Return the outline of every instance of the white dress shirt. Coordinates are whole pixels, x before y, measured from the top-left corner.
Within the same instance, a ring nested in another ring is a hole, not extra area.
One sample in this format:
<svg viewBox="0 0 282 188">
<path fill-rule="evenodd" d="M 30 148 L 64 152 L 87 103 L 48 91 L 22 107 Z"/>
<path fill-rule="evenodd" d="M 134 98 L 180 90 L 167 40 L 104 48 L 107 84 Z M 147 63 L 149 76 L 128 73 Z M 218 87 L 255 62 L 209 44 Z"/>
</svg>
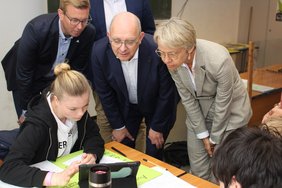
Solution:
<svg viewBox="0 0 282 188">
<path fill-rule="evenodd" d="M 193 88 L 195 91 L 196 92 L 195 76 L 195 70 L 194 72 L 195 68 L 196 60 L 195 61 L 196 54 L 195 54 L 193 59 L 191 71 L 188 66 L 188 65 L 183 63 L 182 66 L 183 66 L 188 70 L 188 74 L 191 80 L 193 87 Z M 208 138 L 207 137 L 209 136 L 209 132 L 207 131 L 200 133 L 196 135 L 198 139 Z"/>
<path fill-rule="evenodd" d="M 127 7 L 126 6 L 125 0 L 104 0 L 104 6 L 105 18 L 107 31 L 109 31 L 110 25 L 112 20 L 115 15 L 121 12 L 125 12 L 127 11 Z"/>
<path fill-rule="evenodd" d="M 139 49 L 138 49 L 131 60 L 127 61 L 121 61 L 121 64 L 127 87 L 129 98 L 130 103 L 135 104 L 139 103 L 138 102 L 137 95 L 137 85 L 138 67 L 138 53 Z"/>
</svg>

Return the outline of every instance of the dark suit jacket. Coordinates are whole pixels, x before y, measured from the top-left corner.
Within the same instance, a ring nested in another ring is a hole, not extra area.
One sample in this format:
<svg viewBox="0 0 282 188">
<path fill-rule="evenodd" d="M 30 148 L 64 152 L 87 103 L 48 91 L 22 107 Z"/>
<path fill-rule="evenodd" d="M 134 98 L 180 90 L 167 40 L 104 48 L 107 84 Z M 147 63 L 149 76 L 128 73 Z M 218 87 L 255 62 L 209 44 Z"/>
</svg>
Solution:
<svg viewBox="0 0 282 188">
<path fill-rule="evenodd" d="M 21 108 L 26 109 L 28 101 L 36 94 L 37 94 L 50 84 L 54 77 L 50 78 L 44 76 L 50 72 L 57 55 L 59 34 L 59 18 L 56 12 L 39 16 L 30 21 L 26 26 L 20 39 L 15 44 L 2 61 L 2 65 L 4 69 L 7 82 L 8 90 L 19 90 L 21 94 Z M 88 25 L 79 37 L 76 37 L 72 39 L 66 58 L 67 58 L 72 69 L 79 71 L 85 74 L 88 72 L 88 66 L 89 56 L 95 37 L 95 29 L 92 25 Z"/>
<path fill-rule="evenodd" d="M 139 47 L 138 62 L 137 94 L 138 98 L 138 108 L 146 121 L 146 125 L 152 128 L 153 130 L 167 134 L 174 124 L 176 117 L 176 108 L 179 97 L 174 83 L 165 65 L 158 56 L 154 52 L 157 47 L 153 40 L 152 35 L 146 34 Z M 100 98 L 103 108 L 112 128 L 116 129 L 127 125 L 126 124 L 125 120 L 130 112 L 129 107 L 130 103 L 126 84 L 122 69 L 120 60 L 116 58 L 112 50 L 107 37 L 106 37 L 95 42 L 93 48 L 91 58 L 91 63 L 93 74 L 93 80 L 96 91 Z"/>
<path fill-rule="evenodd" d="M 136 15 L 140 20 L 142 29 L 145 33 L 154 34 L 155 28 L 154 17 L 153 17 L 149 2 L 148 0 L 125 0 L 127 8 L 127 11 L 132 13 Z M 95 40 L 101 39 L 107 35 L 106 23 L 105 18 L 104 8 L 104 4 L 103 0 L 90 0 L 91 6 L 90 14 L 92 18 L 92 24 L 95 26 L 96 30 L 96 35 Z"/>
</svg>

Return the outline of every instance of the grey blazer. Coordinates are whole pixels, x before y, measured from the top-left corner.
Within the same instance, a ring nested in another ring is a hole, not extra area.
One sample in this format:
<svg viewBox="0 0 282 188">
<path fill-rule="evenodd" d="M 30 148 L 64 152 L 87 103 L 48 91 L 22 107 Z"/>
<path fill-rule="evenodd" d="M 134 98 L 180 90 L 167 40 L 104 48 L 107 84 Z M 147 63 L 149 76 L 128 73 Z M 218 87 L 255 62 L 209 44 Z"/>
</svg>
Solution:
<svg viewBox="0 0 282 188">
<path fill-rule="evenodd" d="M 230 55 L 226 48 L 216 43 L 204 40 L 197 39 L 195 59 L 196 62 L 194 67 L 196 91 L 195 91 L 190 77 L 187 68 L 181 65 L 177 70 L 170 71 L 172 77 L 175 82 L 183 104 L 187 113 L 186 125 L 191 126 L 196 134 L 209 131 L 211 139 L 218 144 L 221 140 L 225 131 L 232 130 L 247 125 L 252 113 L 251 107 L 247 91 L 242 82 L 238 72 Z"/>
</svg>

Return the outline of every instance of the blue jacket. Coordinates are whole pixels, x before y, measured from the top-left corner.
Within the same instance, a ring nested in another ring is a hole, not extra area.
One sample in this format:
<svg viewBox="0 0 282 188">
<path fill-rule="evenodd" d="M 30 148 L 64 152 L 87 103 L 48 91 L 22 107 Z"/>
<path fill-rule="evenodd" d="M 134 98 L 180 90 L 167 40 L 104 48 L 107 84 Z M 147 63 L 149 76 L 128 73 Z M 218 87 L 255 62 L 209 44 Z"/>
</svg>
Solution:
<svg viewBox="0 0 282 188">
<path fill-rule="evenodd" d="M 153 40 L 152 35 L 146 34 L 139 47 L 138 62 L 137 94 L 138 98 L 138 108 L 141 112 L 141 116 L 146 118 L 146 125 L 156 131 L 168 134 L 174 123 L 176 118 L 176 108 L 179 97 L 174 83 L 168 71 L 166 66 L 157 55 L 154 51 L 157 47 Z M 127 88 L 122 69 L 120 60 L 116 58 L 111 48 L 108 38 L 106 37 L 95 42 L 93 48 L 91 58 L 91 63 L 93 74 L 93 81 L 95 89 L 100 98 L 103 108 L 112 128 L 117 129 L 122 127 L 128 123 L 124 121 L 129 117 L 129 107 L 130 103 Z"/>
<path fill-rule="evenodd" d="M 2 63 L 7 81 L 8 90 L 19 90 L 21 93 L 21 99 L 20 103 L 22 109 L 27 109 L 27 104 L 32 97 L 36 95 L 45 88 L 53 81 L 54 77 L 50 78 L 44 76 L 50 72 L 57 55 L 59 34 L 59 18 L 56 12 L 55 13 L 41 15 L 31 20 L 26 26 L 21 37 L 7 54 L 2 61 Z M 88 74 L 88 62 L 89 54 L 93 44 L 95 36 L 95 28 L 90 24 L 85 29 L 81 34 L 81 35 L 72 39 L 66 58 L 67 58 L 72 69 L 79 71 L 85 74 Z"/>
<path fill-rule="evenodd" d="M 154 34 L 155 28 L 154 18 L 151 10 L 150 5 L 148 0 L 125 0 L 127 11 L 132 13 L 134 14 L 140 19 L 142 31 L 146 32 L 144 33 Z M 90 0 L 91 6 L 90 14 L 92 18 L 92 24 L 95 26 L 96 30 L 96 35 L 95 40 L 97 40 L 107 36 L 107 32 L 106 25 L 104 7 L 104 1 L 102 0 Z"/>
</svg>

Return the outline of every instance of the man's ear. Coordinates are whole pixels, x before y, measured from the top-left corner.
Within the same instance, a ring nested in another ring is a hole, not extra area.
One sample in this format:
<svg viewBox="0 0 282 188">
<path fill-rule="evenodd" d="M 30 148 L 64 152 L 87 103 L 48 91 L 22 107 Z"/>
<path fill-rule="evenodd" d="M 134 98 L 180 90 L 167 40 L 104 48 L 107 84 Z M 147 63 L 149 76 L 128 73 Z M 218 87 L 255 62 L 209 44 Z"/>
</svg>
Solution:
<svg viewBox="0 0 282 188">
<path fill-rule="evenodd" d="M 237 181 L 235 176 L 232 176 L 231 182 L 229 188 L 242 188 L 241 184 Z"/>
<path fill-rule="evenodd" d="M 62 19 L 62 17 L 64 14 L 63 10 L 62 9 L 58 9 L 58 12 L 57 10 L 59 18 Z"/>
<path fill-rule="evenodd" d="M 144 38 L 145 34 L 144 32 L 141 32 L 139 38 L 139 43 L 140 45 L 143 38 Z"/>
</svg>

